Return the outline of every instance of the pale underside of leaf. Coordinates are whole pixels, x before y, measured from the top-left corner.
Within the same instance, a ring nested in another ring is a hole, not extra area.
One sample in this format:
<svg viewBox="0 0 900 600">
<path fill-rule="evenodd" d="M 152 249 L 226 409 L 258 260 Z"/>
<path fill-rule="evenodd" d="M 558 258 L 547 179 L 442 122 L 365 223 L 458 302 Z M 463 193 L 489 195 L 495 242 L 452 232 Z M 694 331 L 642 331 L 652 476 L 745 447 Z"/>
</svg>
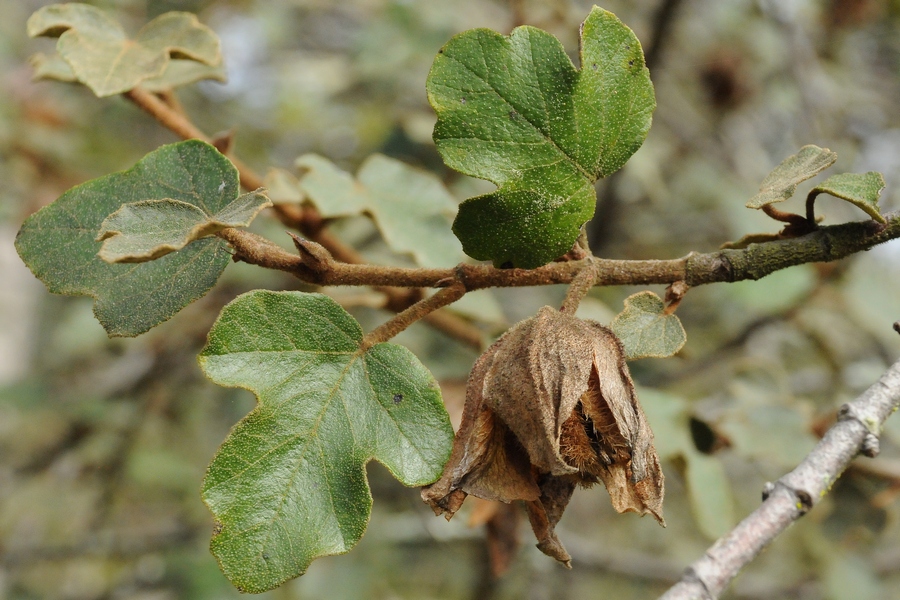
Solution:
<svg viewBox="0 0 900 600">
<path fill-rule="evenodd" d="M 752 197 L 745 205 L 749 208 L 759 209 L 766 205 L 783 201 L 791 197 L 795 192 L 798 184 L 813 177 L 833 164 L 837 158 L 837 154 L 831 150 L 813 145 L 808 145 L 801 148 L 798 153 L 789 157 L 780 163 L 761 183 L 758 194 Z"/>
<path fill-rule="evenodd" d="M 623 343 L 627 360 L 651 357 L 663 358 L 674 355 L 686 343 L 686 334 L 676 314 L 666 315 L 664 302 L 654 292 L 646 291 L 629 296 L 624 302 L 625 308 L 613 321 L 610 327 Z"/>
<path fill-rule="evenodd" d="M 879 209 L 878 203 L 881 193 L 885 187 L 885 181 L 883 175 L 878 172 L 871 171 L 864 174 L 848 173 L 838 174 L 830 177 L 820 184 L 813 188 L 809 194 L 810 198 L 815 198 L 818 194 L 825 193 L 850 202 L 864 211 L 875 220 L 881 223 L 886 223 L 886 219 L 882 215 Z"/>
<path fill-rule="evenodd" d="M 582 27 L 581 71 L 575 69 L 556 37 L 533 27 L 519 27 L 507 37 L 486 29 L 469 30 L 453 38 L 435 59 L 427 84 L 429 100 L 438 115 L 433 137 L 447 165 L 458 171 L 497 183 L 499 191 L 463 202 L 454 229 L 468 255 L 514 266 L 536 267 L 568 251 L 577 236 L 581 225 L 592 216 L 595 197 L 592 182 L 619 169 L 644 141 L 656 103 L 640 45 L 633 33 L 612 14 L 595 7 Z"/>
<path fill-rule="evenodd" d="M 78 80 L 70 65 L 57 54 L 47 55 L 43 53 L 37 53 L 30 57 L 29 62 L 34 70 L 32 80 L 48 79 L 65 82 L 77 82 Z"/>
<path fill-rule="evenodd" d="M 196 16 L 190 13 L 174 12 L 163 14 L 144 26 L 134 39 L 128 39 L 121 26 L 97 8 L 83 4 L 73 3 L 47 6 L 34 13 L 29 19 L 27 27 L 30 36 L 59 37 L 57 48 L 59 55 L 70 67 L 75 78 L 86 85 L 98 96 L 103 97 L 128 91 L 146 80 L 162 80 L 173 57 L 202 63 L 210 67 L 217 67 L 221 61 L 218 38 L 211 30 L 198 22 Z M 204 78 L 213 74 L 202 70 L 192 73 L 172 72 L 179 80 Z M 63 73 L 57 69 L 51 73 Z"/>
<path fill-rule="evenodd" d="M 141 86 L 151 92 L 160 92 L 204 80 L 211 80 L 223 83 L 227 81 L 227 75 L 224 65 L 220 63 L 211 65 L 193 60 L 171 58 L 166 68 L 160 76 L 146 79 L 141 82 Z"/>
<path fill-rule="evenodd" d="M 192 242 L 213 235 L 228 227 L 247 227 L 261 210 L 272 205 L 261 189 L 239 197 L 214 215 L 208 215 L 201 208 L 189 203 L 169 198 L 158 200 L 148 200 L 125 204 L 103 221 L 96 239 L 104 243 L 98 254 L 104 261 L 111 263 L 136 263 L 154 260 L 172 252 L 180 250 Z"/>
<path fill-rule="evenodd" d="M 202 494 L 218 524 L 210 547 L 228 578 L 242 591 L 261 592 L 303 573 L 314 558 L 347 552 L 364 533 L 372 504 L 363 466 L 372 458 L 383 463 L 404 485 L 417 486 L 437 479 L 450 451 L 452 432 L 435 380 L 407 349 L 391 344 L 380 344 L 361 352 L 362 333 L 357 323 L 333 299 L 317 294 L 258 291 L 245 294 L 226 307 L 214 326 L 200 360 L 206 375 L 221 385 L 246 388 L 258 396 L 259 405 L 234 428 L 209 467 Z"/>
</svg>

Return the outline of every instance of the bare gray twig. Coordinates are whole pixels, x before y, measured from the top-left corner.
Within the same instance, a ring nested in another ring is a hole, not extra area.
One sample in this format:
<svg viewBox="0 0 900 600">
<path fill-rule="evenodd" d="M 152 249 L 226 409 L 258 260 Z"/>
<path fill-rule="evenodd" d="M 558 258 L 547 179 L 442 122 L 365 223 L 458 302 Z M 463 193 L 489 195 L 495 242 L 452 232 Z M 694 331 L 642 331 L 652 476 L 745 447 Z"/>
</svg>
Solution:
<svg viewBox="0 0 900 600">
<path fill-rule="evenodd" d="M 680 581 L 662 596 L 660 600 L 711 600 L 717 598 L 735 576 L 787 527 L 818 503 L 857 454 L 873 456 L 878 452 L 878 436 L 885 419 L 900 407 L 900 360 L 887 370 L 878 381 L 854 401 L 842 407 L 836 423 L 800 465 L 774 483 L 766 484 L 763 504 L 706 551 L 705 555 L 688 567 Z"/>
</svg>

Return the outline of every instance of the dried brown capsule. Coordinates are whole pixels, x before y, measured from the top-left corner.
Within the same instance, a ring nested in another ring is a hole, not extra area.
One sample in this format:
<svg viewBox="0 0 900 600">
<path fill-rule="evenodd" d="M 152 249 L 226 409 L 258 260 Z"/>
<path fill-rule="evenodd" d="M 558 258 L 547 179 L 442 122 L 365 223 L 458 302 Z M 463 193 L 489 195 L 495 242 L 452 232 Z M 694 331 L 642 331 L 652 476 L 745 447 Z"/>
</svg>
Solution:
<svg viewBox="0 0 900 600">
<path fill-rule="evenodd" d="M 467 396 L 462 420 L 449 461 L 440 480 L 422 490 L 422 497 L 438 513 L 451 519 L 467 495 L 506 502 L 523 499 L 541 551 L 568 565 L 570 558 L 553 531 L 578 484 L 588 486 L 603 480 L 617 512 L 651 513 L 662 524 L 664 480 L 653 444 L 653 436 L 637 399 L 618 338 L 604 326 L 544 306 L 534 317 L 516 324 L 477 360 L 467 383 Z"/>
</svg>

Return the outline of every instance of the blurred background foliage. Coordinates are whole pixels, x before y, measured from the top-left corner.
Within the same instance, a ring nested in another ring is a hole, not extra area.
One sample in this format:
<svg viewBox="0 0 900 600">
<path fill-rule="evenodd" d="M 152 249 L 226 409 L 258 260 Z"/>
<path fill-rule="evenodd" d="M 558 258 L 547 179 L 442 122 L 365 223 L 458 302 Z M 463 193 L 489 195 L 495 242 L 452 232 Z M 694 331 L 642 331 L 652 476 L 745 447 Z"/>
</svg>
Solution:
<svg viewBox="0 0 900 600">
<path fill-rule="evenodd" d="M 0 0 L 0 309 L 0 599 L 237 598 L 206 549 L 213 523 L 197 494 L 206 464 L 229 429 L 254 403 L 249 392 L 217 388 L 202 379 L 195 357 L 219 308 L 247 288 L 301 289 L 295 280 L 245 265 L 232 265 L 213 293 L 139 339 L 108 339 L 92 317 L 90 299 L 51 297 L 20 262 L 11 245 L 22 219 L 81 181 L 123 169 L 174 136 L 122 98 L 96 99 L 83 86 L 30 81 L 29 54 L 52 51 L 52 41 L 26 39 L 24 20 L 47 1 Z M 265 598 L 650 598 L 661 592 L 718 536 L 758 505 L 763 484 L 795 466 L 834 419 L 838 406 L 865 390 L 900 353 L 900 339 L 890 326 L 900 315 L 900 244 L 894 242 L 839 263 L 797 267 L 757 281 L 692 289 L 678 310 L 689 342 L 676 359 L 635 361 L 631 367 L 656 436 L 667 479 L 666 530 L 647 519 L 613 513 L 604 490 L 578 491 L 559 529 L 576 567 L 568 572 L 535 550 L 527 532 L 506 576 L 492 578 L 482 526 L 468 527 L 465 513 L 446 524 L 376 464 L 368 467 L 376 503 L 368 533 L 352 554 L 317 560 L 305 574 Z M 598 184 L 599 205 L 590 229 L 594 253 L 613 258 L 668 258 L 711 250 L 746 233 L 778 231 L 778 224 L 742 206 L 771 168 L 808 142 L 838 151 L 834 172 L 880 170 L 888 182 L 881 206 L 895 211 L 900 201 L 900 3 L 896 0 L 610 0 L 603 5 L 636 31 L 646 50 L 659 104 L 647 142 L 621 172 Z M 262 0 L 124 0 L 93 3 L 112 12 L 130 31 L 169 9 L 194 11 L 220 35 L 230 82 L 183 87 L 179 97 L 200 127 L 210 133 L 233 130 L 237 153 L 261 173 L 271 166 L 289 168 L 299 154 L 316 151 L 352 172 L 375 151 L 437 173 L 459 200 L 492 187 L 446 171 L 429 137 L 434 120 L 423 87 L 433 56 L 452 34 L 476 26 L 505 32 L 524 22 L 552 31 L 576 57 L 578 25 L 591 8 L 586 1 Z M 823 504 L 778 539 L 731 587 L 729 598 L 900 599 L 900 418 L 894 417 L 883 436 L 881 457 L 856 460 Z M 477 353 L 419 323 L 400 337 L 441 380 L 450 413 L 459 418 L 465 377 Z M 478 322 L 487 339 L 563 295 L 560 288 L 496 290 L 500 311 Z M 353 218 L 334 230 L 374 261 L 395 261 L 369 222 Z M 378 295 L 361 290 L 333 290 L 368 329 L 387 318 Z M 634 288 L 595 289 L 581 313 L 607 323 Z M 862 211 L 822 197 L 817 206 L 827 223 L 864 219 Z M 283 243 L 283 230 L 274 220 L 259 228 Z M 805 187 L 788 208 L 799 212 Z"/>
</svg>

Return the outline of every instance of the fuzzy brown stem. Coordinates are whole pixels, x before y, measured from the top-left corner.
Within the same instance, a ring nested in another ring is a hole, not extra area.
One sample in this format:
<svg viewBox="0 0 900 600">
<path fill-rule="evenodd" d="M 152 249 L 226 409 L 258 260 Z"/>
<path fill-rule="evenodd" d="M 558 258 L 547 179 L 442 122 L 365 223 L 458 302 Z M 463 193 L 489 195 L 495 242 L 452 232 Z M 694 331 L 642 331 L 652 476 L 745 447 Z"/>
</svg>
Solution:
<svg viewBox="0 0 900 600">
<path fill-rule="evenodd" d="M 816 222 L 814 207 L 815 200 L 820 192 L 813 191 L 808 194 L 806 201 L 806 220 L 810 223 L 815 224 Z"/>
<path fill-rule="evenodd" d="M 563 302 L 560 308 L 560 312 L 575 314 L 581 301 L 596 283 L 597 277 L 597 270 L 595 260 L 589 257 L 583 261 L 587 264 L 577 274 L 570 285 Z"/>
<path fill-rule="evenodd" d="M 363 338 L 360 346 L 363 351 L 372 346 L 389 340 L 417 321 L 424 318 L 438 309 L 453 303 L 461 298 L 467 291 L 464 285 L 459 282 L 449 287 L 442 289 L 430 297 L 417 302 L 388 321 L 372 331 Z"/>
<path fill-rule="evenodd" d="M 900 212 L 887 214 L 887 225 L 883 227 L 873 221 L 848 223 L 820 228 L 804 236 L 755 244 L 739 249 L 724 249 L 709 253 L 692 253 L 680 259 L 660 260 L 624 260 L 592 259 L 597 271 L 595 286 L 665 284 L 683 281 L 690 287 L 711 283 L 755 280 L 782 269 L 801 264 L 834 261 L 896 238 L 900 237 Z M 553 263 L 534 269 L 498 269 L 488 265 L 463 264 L 453 268 L 439 269 L 425 269 L 339 263 L 334 261 L 327 271 L 311 279 L 307 268 L 300 257 L 287 252 L 268 242 L 261 246 L 257 238 L 239 230 L 229 229 L 217 234 L 232 245 L 239 259 L 268 268 L 288 271 L 303 280 L 324 285 L 361 285 L 399 287 L 443 287 L 456 280 L 463 281 L 468 290 L 492 287 L 520 287 L 570 283 L 585 266 L 585 260 Z"/>
<path fill-rule="evenodd" d="M 667 591 L 661 598 L 665 600 L 711 600 L 717 598 L 735 576 L 766 546 L 792 523 L 818 503 L 853 459 L 860 453 L 872 455 L 877 452 L 877 435 L 886 419 L 900 407 L 900 360 L 873 385 L 857 399 L 842 408 L 838 421 L 827 433 L 811 453 L 792 471 L 773 484 L 767 484 L 762 505 L 706 551 L 705 555 L 687 568 L 681 581 Z"/>
<path fill-rule="evenodd" d="M 767 204 L 762 207 L 763 212 L 772 219 L 782 222 L 794 225 L 804 224 L 807 220 L 802 216 L 797 214 L 779 210 L 771 204 Z"/>
</svg>

